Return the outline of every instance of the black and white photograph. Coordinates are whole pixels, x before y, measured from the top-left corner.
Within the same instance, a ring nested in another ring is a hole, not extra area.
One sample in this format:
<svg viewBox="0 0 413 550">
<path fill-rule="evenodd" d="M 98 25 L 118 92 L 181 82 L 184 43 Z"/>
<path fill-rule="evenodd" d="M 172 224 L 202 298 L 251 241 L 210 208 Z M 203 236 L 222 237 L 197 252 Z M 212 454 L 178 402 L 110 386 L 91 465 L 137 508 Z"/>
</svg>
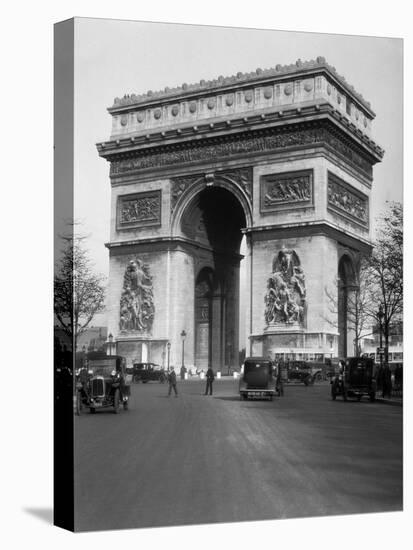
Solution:
<svg viewBox="0 0 413 550">
<path fill-rule="evenodd" d="M 393 39 L 77 18 L 55 25 L 57 55 L 62 34 L 73 29 L 74 81 L 73 220 L 59 219 L 55 285 L 55 335 L 56 381 L 68 377 L 74 412 L 74 530 L 79 531 L 217 523 L 402 511 L 403 298 L 402 117 L 402 40 Z"/>
<path fill-rule="evenodd" d="M 409 510 L 406 388 L 409 356 L 406 304 L 408 209 L 405 91 L 406 35 L 390 26 L 337 25 L 347 7 L 335 5 L 335 24 L 305 27 L 301 19 L 277 25 L 275 6 L 268 13 L 271 21 L 250 22 L 235 15 L 211 19 L 215 3 L 205 7 L 205 17 L 180 17 L 179 1 L 176 15 L 104 11 L 58 11 L 49 21 L 47 83 L 28 66 L 26 99 L 37 113 L 25 138 L 22 121 L 16 135 L 29 142 L 27 159 L 7 162 L 13 174 L 20 165 L 25 187 L 11 186 L 5 235 L 14 255 L 4 252 L 12 281 L 2 284 L 12 309 L 2 343 L 19 378 L 4 409 L 21 420 L 3 436 L 11 448 L 16 438 L 17 477 L 10 472 L 8 483 L 17 487 L 5 501 L 40 532 L 54 529 L 64 548 L 74 545 L 180 547 L 288 545 L 315 548 L 371 545 L 378 548 L 403 545 Z M 14 214 L 18 199 L 31 204 L 33 223 L 24 213 Z M 36 101 L 29 87 L 49 87 L 47 102 Z M 45 141 L 49 166 L 35 153 L 37 142 Z M 29 544 L 31 530 L 23 524 L 15 540 Z M 9 130 L 24 116 L 22 108 L 4 125 Z M 29 335 L 22 329 L 31 311 Z M 264 7 L 249 5 L 251 15 Z M 41 295 L 40 279 L 46 290 L 46 301 Z"/>
</svg>

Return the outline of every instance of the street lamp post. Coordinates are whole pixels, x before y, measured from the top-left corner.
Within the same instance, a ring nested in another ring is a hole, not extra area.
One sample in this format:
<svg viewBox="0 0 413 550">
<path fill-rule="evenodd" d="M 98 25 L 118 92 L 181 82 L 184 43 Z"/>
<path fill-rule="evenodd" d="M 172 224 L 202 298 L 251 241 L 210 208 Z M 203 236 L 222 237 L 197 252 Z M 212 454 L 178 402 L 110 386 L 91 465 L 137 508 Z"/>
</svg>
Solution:
<svg viewBox="0 0 413 550">
<path fill-rule="evenodd" d="M 171 344 L 168 340 L 167 347 L 167 370 L 169 373 L 170 365 L 170 352 Z"/>
<path fill-rule="evenodd" d="M 182 341 L 182 370 L 184 367 L 184 345 L 186 334 L 185 330 L 182 330 L 181 334 L 180 334 Z"/>
<path fill-rule="evenodd" d="M 113 350 L 115 346 L 113 342 L 113 336 L 111 332 L 108 336 L 108 353 L 106 353 L 110 356 L 113 355 Z"/>
<path fill-rule="evenodd" d="M 379 328 L 380 348 L 380 367 L 382 367 L 383 363 L 382 343 L 382 322 L 385 314 L 384 313 L 382 304 L 380 304 L 378 313 L 377 314 L 379 321 Z"/>
</svg>

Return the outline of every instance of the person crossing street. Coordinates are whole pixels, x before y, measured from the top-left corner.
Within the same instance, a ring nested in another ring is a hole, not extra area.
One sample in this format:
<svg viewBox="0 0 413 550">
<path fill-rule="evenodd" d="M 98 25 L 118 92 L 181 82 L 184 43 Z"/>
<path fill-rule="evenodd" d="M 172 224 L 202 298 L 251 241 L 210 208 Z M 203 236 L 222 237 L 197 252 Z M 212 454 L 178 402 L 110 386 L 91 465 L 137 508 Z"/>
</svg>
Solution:
<svg viewBox="0 0 413 550">
<path fill-rule="evenodd" d="M 209 391 L 209 395 L 212 395 L 212 389 L 214 378 L 215 378 L 214 373 L 211 367 L 209 367 L 206 374 L 206 384 L 205 395 L 208 395 L 208 391 Z"/>
<path fill-rule="evenodd" d="M 176 374 L 174 370 L 174 367 L 172 366 L 168 376 L 169 388 L 168 393 L 168 397 L 170 397 L 172 390 L 173 389 L 175 393 L 175 397 L 178 397 L 177 386 L 177 381 Z"/>
</svg>

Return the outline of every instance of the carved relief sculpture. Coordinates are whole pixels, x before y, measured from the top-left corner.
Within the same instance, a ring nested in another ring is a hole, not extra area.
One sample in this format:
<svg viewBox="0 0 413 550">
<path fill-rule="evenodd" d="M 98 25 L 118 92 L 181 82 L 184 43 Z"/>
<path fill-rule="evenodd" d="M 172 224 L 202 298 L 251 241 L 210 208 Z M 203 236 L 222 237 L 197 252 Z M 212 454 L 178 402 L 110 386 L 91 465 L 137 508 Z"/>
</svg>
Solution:
<svg viewBox="0 0 413 550">
<path fill-rule="evenodd" d="M 267 293 L 265 297 L 265 320 L 267 325 L 273 324 L 274 325 L 283 324 L 287 325 L 296 324 L 302 325 L 304 322 L 304 313 L 306 301 L 305 275 L 300 265 L 300 261 L 295 251 L 283 247 L 277 256 L 273 264 L 273 272 L 267 282 Z"/>
<path fill-rule="evenodd" d="M 149 266 L 145 264 L 138 258 L 129 262 L 124 275 L 123 289 L 120 301 L 120 320 L 119 327 L 121 332 L 135 331 L 147 333 L 151 331 L 154 315 L 154 309 L 152 285 L 152 278 L 149 272 Z"/>
<path fill-rule="evenodd" d="M 348 216 L 359 223 L 368 226 L 368 201 L 367 197 L 352 190 L 348 184 L 329 172 L 328 177 L 328 206 L 339 213 Z"/>
<path fill-rule="evenodd" d="M 136 193 L 132 195 L 119 196 L 118 199 L 117 225 L 118 229 L 124 229 L 149 225 L 156 225 L 161 223 L 161 191 L 154 191 L 156 192 Z"/>
<path fill-rule="evenodd" d="M 312 170 L 306 170 L 304 171 L 264 175 L 261 179 L 261 211 L 274 211 L 281 207 L 304 204 L 312 204 L 312 185 L 313 175 Z"/>
</svg>

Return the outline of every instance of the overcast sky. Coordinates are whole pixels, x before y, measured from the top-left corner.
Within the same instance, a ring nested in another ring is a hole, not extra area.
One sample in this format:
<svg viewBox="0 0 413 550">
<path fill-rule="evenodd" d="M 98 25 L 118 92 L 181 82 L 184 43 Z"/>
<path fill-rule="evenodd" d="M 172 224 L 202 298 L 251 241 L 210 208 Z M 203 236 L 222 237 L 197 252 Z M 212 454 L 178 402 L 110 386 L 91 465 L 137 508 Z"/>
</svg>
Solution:
<svg viewBox="0 0 413 550">
<path fill-rule="evenodd" d="M 113 104 L 114 97 L 130 93 L 143 93 L 150 89 L 155 90 L 214 78 L 278 65 L 294 63 L 299 58 L 304 61 L 322 56 L 369 102 L 376 116 L 373 126 L 373 139 L 386 150 L 383 161 L 374 168 L 374 184 L 371 205 L 371 216 L 376 217 L 384 207 L 386 200 L 402 201 L 403 160 L 402 155 L 403 118 L 402 105 L 402 41 L 398 39 L 260 30 L 92 19 L 77 19 L 75 45 L 75 217 L 82 221 L 82 232 L 90 234 L 88 245 L 96 270 L 108 274 L 108 251 L 103 244 L 109 240 L 110 202 L 109 164 L 98 156 L 95 144 L 109 138 L 111 127 L 111 117 L 106 109 Z"/>
</svg>

